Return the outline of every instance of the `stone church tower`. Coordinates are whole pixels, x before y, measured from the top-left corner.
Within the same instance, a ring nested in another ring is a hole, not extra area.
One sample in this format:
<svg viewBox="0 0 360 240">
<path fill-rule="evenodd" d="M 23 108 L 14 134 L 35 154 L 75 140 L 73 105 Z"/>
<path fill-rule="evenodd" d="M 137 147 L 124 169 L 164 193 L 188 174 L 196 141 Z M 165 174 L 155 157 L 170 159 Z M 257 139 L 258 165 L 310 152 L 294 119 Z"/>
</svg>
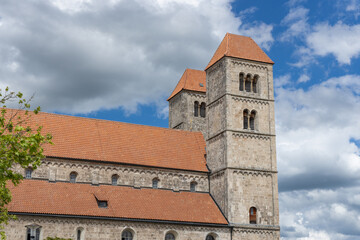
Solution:
<svg viewBox="0 0 360 240">
<path fill-rule="evenodd" d="M 206 78 L 206 122 L 203 122 L 205 129 L 198 128 L 204 135 L 206 142 L 207 164 L 210 170 L 210 192 L 232 227 L 232 239 L 279 239 L 279 218 L 275 131 L 273 79 L 273 62 L 251 38 L 227 33 L 205 70 Z M 176 122 L 185 122 L 182 129 L 196 131 L 184 117 L 180 118 L 181 113 L 192 119 L 194 114 L 195 99 L 187 98 L 186 104 L 181 105 L 175 102 L 175 94 L 178 99 L 182 98 L 185 91 L 192 92 L 189 88 L 183 87 L 183 92 L 175 89 L 170 99 L 170 109 L 169 113 L 170 127 L 174 128 Z M 196 79 L 192 79 L 193 85 L 197 84 Z"/>
</svg>

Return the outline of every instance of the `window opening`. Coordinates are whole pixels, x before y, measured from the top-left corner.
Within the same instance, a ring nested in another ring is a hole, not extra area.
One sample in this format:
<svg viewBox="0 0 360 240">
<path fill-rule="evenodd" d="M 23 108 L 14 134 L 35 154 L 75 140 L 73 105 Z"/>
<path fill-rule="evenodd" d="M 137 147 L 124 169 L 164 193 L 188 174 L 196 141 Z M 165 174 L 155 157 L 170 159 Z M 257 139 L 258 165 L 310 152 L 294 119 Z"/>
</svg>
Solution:
<svg viewBox="0 0 360 240">
<path fill-rule="evenodd" d="M 133 235 L 130 231 L 126 230 L 127 231 L 123 231 L 122 236 L 122 238 L 120 239 L 125 240 L 133 240 Z"/>
<path fill-rule="evenodd" d="M 152 182 L 152 186 L 155 190 L 156 189 L 158 188 L 158 184 L 159 180 L 156 178 L 154 178 Z"/>
<path fill-rule="evenodd" d="M 248 129 L 248 110 L 244 110 L 243 115 L 243 127 L 244 129 Z"/>
<path fill-rule="evenodd" d="M 175 238 L 174 234 L 170 233 L 167 233 L 165 237 L 165 240 L 175 240 Z"/>
<path fill-rule="evenodd" d="M 199 113 L 198 114 L 199 108 L 199 102 L 195 101 L 194 104 L 194 116 L 197 117 L 198 117 Z"/>
<path fill-rule="evenodd" d="M 250 92 L 251 90 L 251 76 L 252 75 L 248 74 L 245 81 L 245 88 L 246 92 Z"/>
<path fill-rule="evenodd" d="M 97 200 L 98 204 L 98 207 L 101 208 L 107 208 L 108 206 L 108 202 L 103 200 L 99 201 L 101 200 Z"/>
<path fill-rule="evenodd" d="M 251 207 L 249 211 L 250 219 L 250 224 L 256 224 L 256 219 L 257 219 L 256 217 L 257 211 L 255 207 Z"/>
<path fill-rule="evenodd" d="M 250 117 L 250 128 L 251 130 L 255 130 L 255 119 L 256 113 L 253 111 L 252 110 Z"/>
<path fill-rule="evenodd" d="M 252 89 L 254 93 L 257 93 L 257 86 L 258 78 L 260 78 L 256 75 L 253 80 L 252 85 Z"/>
<path fill-rule="evenodd" d="M 30 168 L 27 168 L 25 172 L 25 178 L 27 179 L 31 179 L 32 177 L 32 171 L 34 171 Z"/>
<path fill-rule="evenodd" d="M 190 190 L 191 192 L 195 192 L 196 191 L 196 187 L 197 183 L 195 182 L 191 182 L 190 185 Z"/>
<path fill-rule="evenodd" d="M 207 235 L 206 240 L 215 240 L 215 238 L 211 235 Z"/>
<path fill-rule="evenodd" d="M 118 179 L 118 175 L 114 174 L 112 177 L 112 185 L 117 185 Z"/>
<path fill-rule="evenodd" d="M 70 183 L 75 183 L 76 182 L 77 174 L 76 172 L 71 172 L 70 175 Z"/>
<path fill-rule="evenodd" d="M 239 80 L 239 90 L 242 91 L 244 90 L 244 74 L 242 73 L 240 73 Z"/>
<path fill-rule="evenodd" d="M 200 106 L 200 116 L 204 118 L 205 118 L 206 114 L 206 105 L 203 101 Z"/>
<path fill-rule="evenodd" d="M 26 236 L 27 240 L 40 240 L 40 236 L 41 226 L 34 224 L 30 225 L 25 227 L 27 228 L 26 232 L 27 233 Z"/>
</svg>

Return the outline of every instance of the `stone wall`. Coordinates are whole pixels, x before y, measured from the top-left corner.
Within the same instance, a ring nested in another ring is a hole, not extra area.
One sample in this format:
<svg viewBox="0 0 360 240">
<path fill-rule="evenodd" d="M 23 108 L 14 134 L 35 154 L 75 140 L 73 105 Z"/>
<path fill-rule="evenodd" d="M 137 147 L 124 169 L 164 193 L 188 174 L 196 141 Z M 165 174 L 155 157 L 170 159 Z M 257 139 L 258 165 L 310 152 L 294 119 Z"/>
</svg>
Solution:
<svg viewBox="0 0 360 240">
<path fill-rule="evenodd" d="M 158 184 L 158 188 L 169 189 L 176 191 L 190 191 L 190 182 L 197 182 L 196 191 L 205 192 L 209 191 L 208 175 L 205 173 L 155 168 L 143 167 L 127 166 L 119 164 L 92 163 L 91 161 L 81 161 L 47 158 L 41 162 L 43 163 L 32 173 L 32 178 L 37 179 L 45 179 L 51 181 L 70 181 L 70 172 L 75 172 L 78 174 L 75 182 L 98 184 L 112 184 L 111 179 L 114 174 L 118 175 L 118 185 L 138 187 L 152 187 L 152 181 L 155 177 L 159 180 Z M 22 168 L 18 166 L 15 171 L 22 173 L 25 177 L 25 172 Z"/>
<path fill-rule="evenodd" d="M 56 237 L 76 239 L 76 232 L 78 228 L 83 229 L 83 236 L 82 240 L 108 240 L 121 239 L 121 235 L 124 230 L 128 230 L 132 232 L 134 236 L 133 240 L 161 240 L 165 239 L 165 234 L 171 232 L 176 236 L 176 240 L 201 240 L 201 239 L 205 240 L 208 234 L 212 234 L 216 240 L 230 240 L 230 228 L 226 227 L 214 227 L 190 225 L 171 224 L 163 223 L 139 222 L 108 220 L 87 219 L 75 218 L 52 217 L 30 216 L 18 216 L 18 220 L 11 220 L 5 228 L 7 239 L 14 240 L 26 240 L 26 225 L 36 224 L 42 227 L 41 228 L 40 239 L 46 239 L 46 237 Z"/>
<path fill-rule="evenodd" d="M 202 132 L 205 137 L 206 135 L 206 118 L 200 116 L 200 109 L 199 107 L 198 117 L 194 116 L 194 104 L 196 100 L 200 105 L 203 101 L 206 105 L 206 95 L 205 93 L 183 90 L 175 96 L 169 100 L 169 128 L 180 129 L 190 131 L 197 131 Z"/>
</svg>

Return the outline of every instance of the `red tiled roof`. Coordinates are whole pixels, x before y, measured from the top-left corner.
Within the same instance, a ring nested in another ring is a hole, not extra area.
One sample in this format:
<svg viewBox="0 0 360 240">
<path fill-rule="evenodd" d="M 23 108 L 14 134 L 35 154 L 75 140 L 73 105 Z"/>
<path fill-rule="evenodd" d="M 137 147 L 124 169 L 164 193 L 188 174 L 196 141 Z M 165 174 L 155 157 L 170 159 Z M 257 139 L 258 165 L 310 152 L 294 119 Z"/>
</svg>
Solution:
<svg viewBox="0 0 360 240">
<path fill-rule="evenodd" d="M 168 101 L 183 89 L 188 90 L 200 92 L 206 92 L 206 75 L 205 71 L 199 70 L 190 69 L 186 69 L 178 83 L 174 90 L 168 99 L 167 98 Z"/>
<path fill-rule="evenodd" d="M 136 189 L 128 187 L 106 185 L 94 186 L 89 184 L 65 183 L 61 182 L 53 183 L 41 180 L 24 180 L 16 187 L 10 186 L 12 196 L 12 200 L 8 207 L 9 212 L 20 213 L 53 214 L 64 215 L 91 216 L 121 218 L 156 220 L 188 222 L 219 224 L 227 224 L 226 220 L 213 200 L 208 193 L 180 192 L 174 192 L 169 190 L 151 189 Z M 96 199 L 94 195 L 107 195 L 108 208 L 99 208 Z"/>
<path fill-rule="evenodd" d="M 233 34 L 227 33 L 216 51 L 209 63 L 205 69 L 207 69 L 223 57 L 226 56 L 234 57 L 244 59 L 273 64 L 275 64 L 258 45 L 254 42 L 252 38 Z"/>
<path fill-rule="evenodd" d="M 205 152 L 206 143 L 201 132 L 192 132 L 140 125 L 111 121 L 44 113 L 40 113 L 37 115 L 33 115 L 31 119 L 31 125 L 39 124 L 43 126 L 42 134 L 52 133 L 54 145 L 44 144 L 44 155 L 51 157 L 81 159 L 102 161 L 158 167 L 208 172 L 206 165 Z"/>
</svg>

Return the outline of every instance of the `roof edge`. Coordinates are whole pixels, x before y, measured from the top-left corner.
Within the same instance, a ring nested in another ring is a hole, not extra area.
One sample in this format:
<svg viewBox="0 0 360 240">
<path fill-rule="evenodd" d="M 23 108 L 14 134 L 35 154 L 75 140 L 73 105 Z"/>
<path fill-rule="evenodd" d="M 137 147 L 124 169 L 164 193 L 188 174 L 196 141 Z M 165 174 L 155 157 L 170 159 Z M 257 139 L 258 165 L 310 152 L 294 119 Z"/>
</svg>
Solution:
<svg viewBox="0 0 360 240">
<path fill-rule="evenodd" d="M 203 226 L 224 227 L 229 227 L 229 224 L 214 223 L 198 222 L 176 221 L 168 220 L 146 219 L 128 218 L 106 217 L 101 216 L 81 215 L 71 215 L 59 214 L 39 213 L 35 213 L 17 212 L 13 212 L 9 211 L 9 214 L 14 215 L 33 216 L 52 217 L 73 218 L 91 219 L 104 220 L 115 220 L 122 221 L 141 222 L 162 223 L 167 223 L 183 225 L 192 225 Z"/>
</svg>

